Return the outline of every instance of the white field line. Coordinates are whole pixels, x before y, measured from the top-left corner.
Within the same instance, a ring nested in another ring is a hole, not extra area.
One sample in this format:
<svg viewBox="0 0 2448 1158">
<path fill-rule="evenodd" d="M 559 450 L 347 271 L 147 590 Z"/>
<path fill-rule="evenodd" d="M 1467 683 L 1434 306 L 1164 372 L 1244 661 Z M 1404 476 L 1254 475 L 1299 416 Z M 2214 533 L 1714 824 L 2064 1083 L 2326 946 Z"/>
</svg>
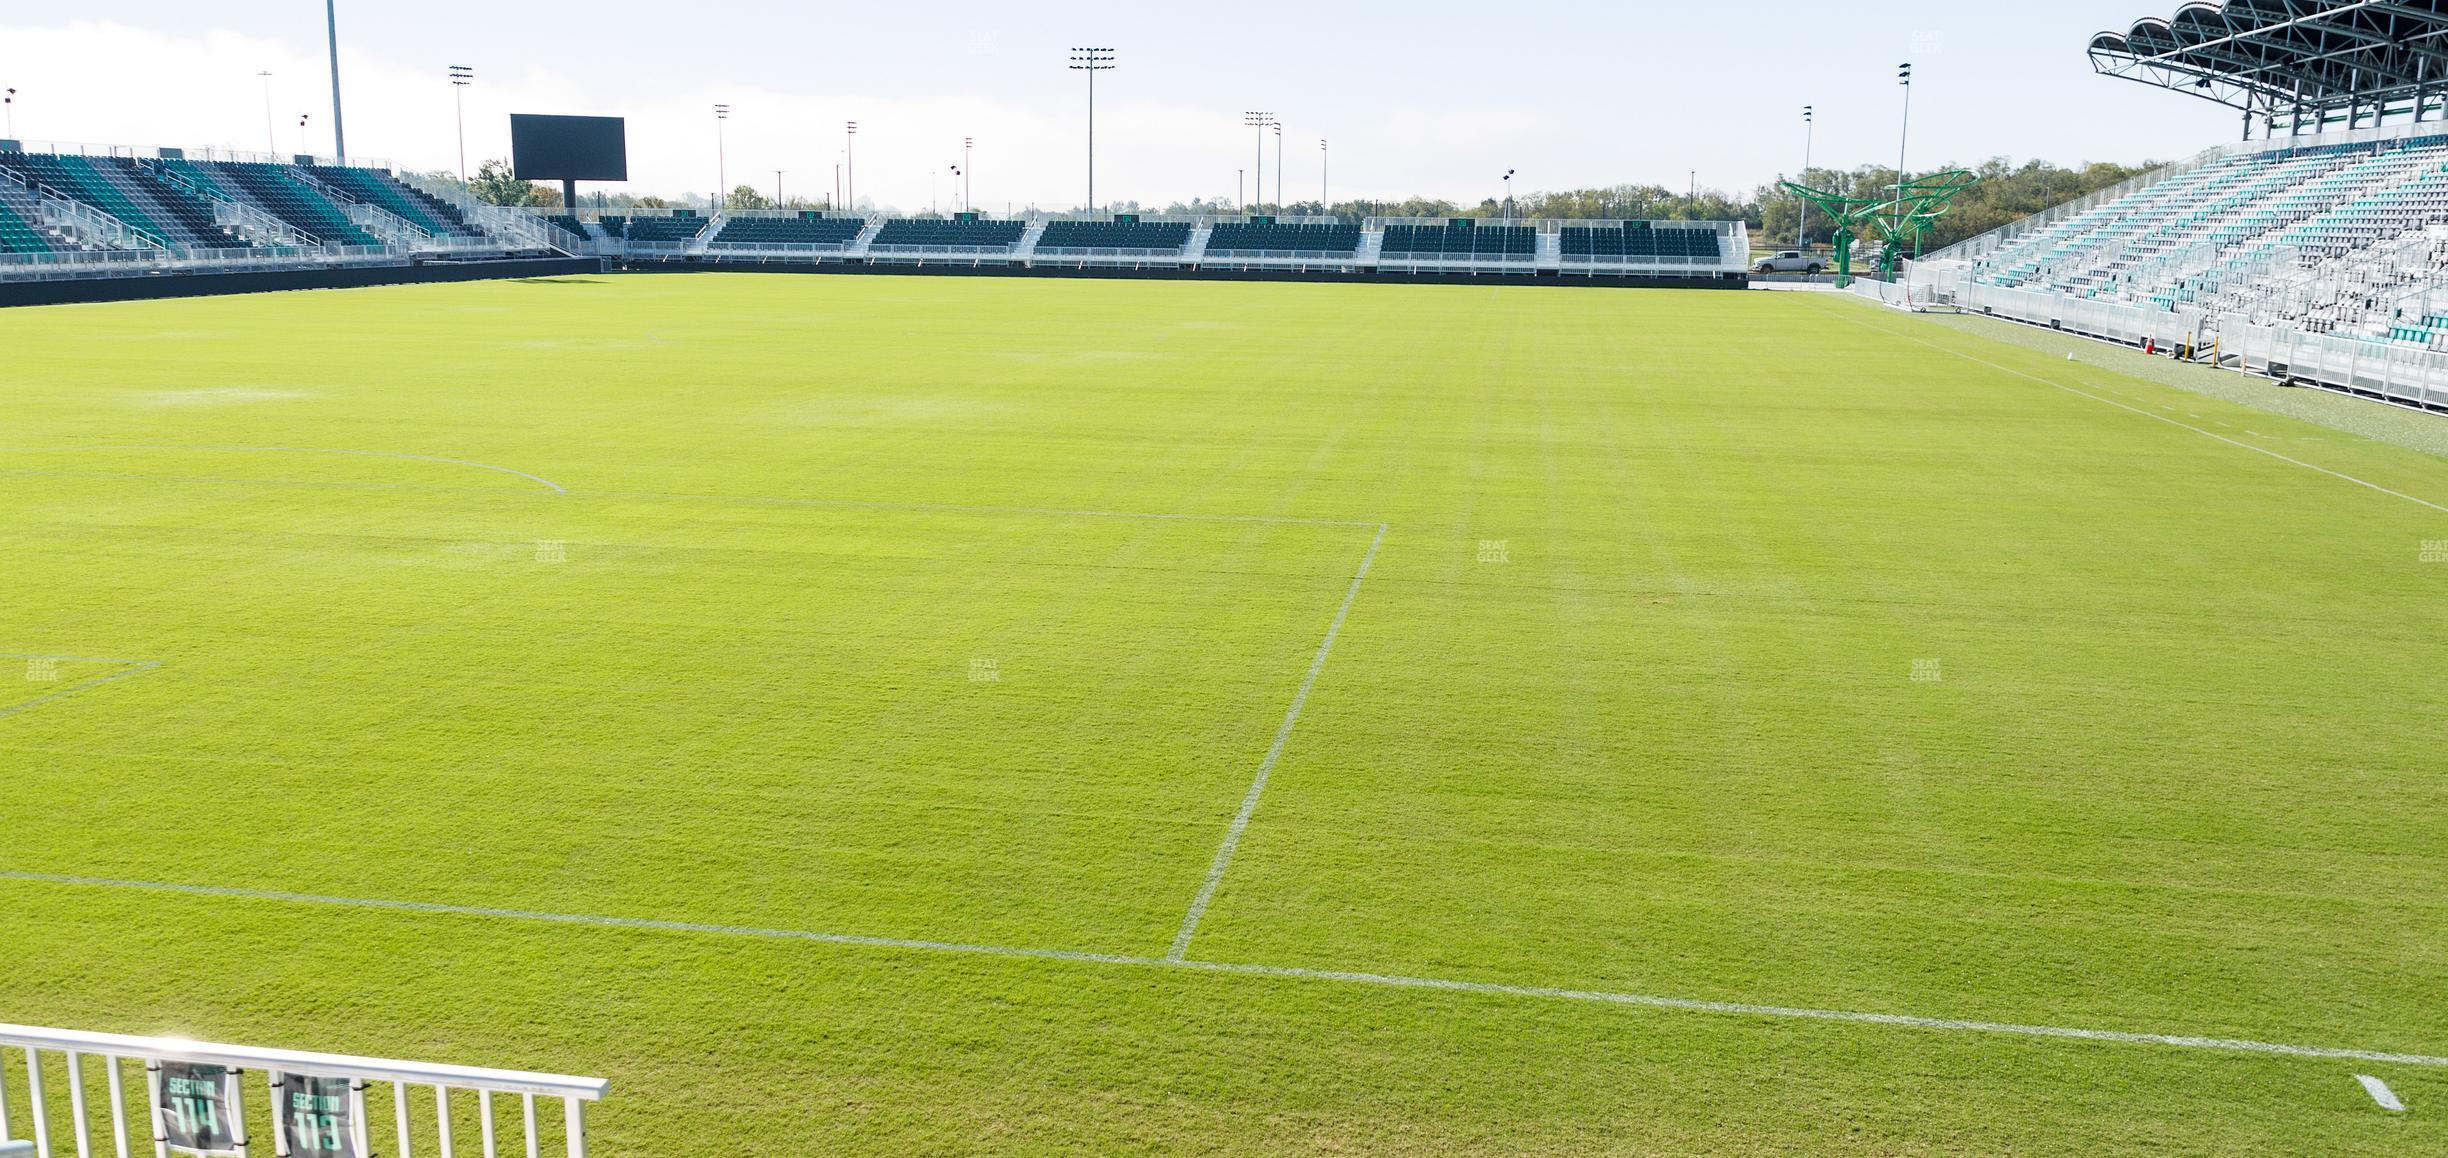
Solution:
<svg viewBox="0 0 2448 1158">
<path fill-rule="evenodd" d="M 2235 439 L 2144 409 L 2010 367 L 1912 335 L 1852 318 L 1857 324 L 1984 366 L 2194 432 L 2203 436 L 2447 514 L 2448 507 L 2350 475 L 2288 456 L 2273 450 Z"/>
<path fill-rule="evenodd" d="M 1041 960 L 1508 997 L 1568 1001 L 1758 1018 L 1807 1020 L 1933 1030 L 2448 1068 L 2448 1057 L 2300 1045 L 2218 1037 L 2135 1032 L 1701 1000 L 1618 992 L 1504 984 L 1386 974 L 825 933 L 723 924 L 561 913 L 412 901 L 338 897 L 260 889 L 137 881 L 0 869 L 0 880 L 32 883 L 609 928 L 755 938 L 908 951 Z"/>
<path fill-rule="evenodd" d="M 534 474 L 498 465 L 454 458 L 411 453 L 348 449 L 214 445 L 107 445 L 91 446 L 38 448 L 34 447 L 0 448 L 0 453 L 19 454 L 95 452 L 185 452 L 309 454 L 389 458 L 460 466 L 506 474 L 535 482 L 556 493 L 568 493 L 562 485 Z"/>
<path fill-rule="evenodd" d="M 1178 963 L 1185 959 L 1188 948 L 1237 850 L 1238 845 L 1260 801 L 1269 778 L 1282 753 L 1387 533 L 1388 525 L 1380 524 L 1343 600 L 1325 634 L 1215 856 L 1205 880 L 1189 906 L 1166 959 Z"/>
<path fill-rule="evenodd" d="M 125 669 L 81 680 L 33 699 L 9 705 L 0 705 L 0 718 L 4 718 L 89 689 L 156 669 L 162 666 L 160 661 L 46 655 L 26 653 L 0 653 L 0 659 L 50 659 L 65 662 L 125 664 Z"/>
<path fill-rule="evenodd" d="M 573 492 L 577 497 L 658 501 L 818 507 L 968 514 L 1023 515 L 1054 517 L 1363 528 L 1382 527 L 1381 523 L 1363 520 L 1346 520 L 1315 517 L 1145 512 L 1092 509 L 882 501 L 758 495 L 712 495 L 588 490 Z"/>
<path fill-rule="evenodd" d="M 2407 1108 L 2382 1079 L 2368 1075 L 2355 1075 L 2357 1080 L 2381 1108 L 2390 1112 L 2404 1112 Z"/>
</svg>

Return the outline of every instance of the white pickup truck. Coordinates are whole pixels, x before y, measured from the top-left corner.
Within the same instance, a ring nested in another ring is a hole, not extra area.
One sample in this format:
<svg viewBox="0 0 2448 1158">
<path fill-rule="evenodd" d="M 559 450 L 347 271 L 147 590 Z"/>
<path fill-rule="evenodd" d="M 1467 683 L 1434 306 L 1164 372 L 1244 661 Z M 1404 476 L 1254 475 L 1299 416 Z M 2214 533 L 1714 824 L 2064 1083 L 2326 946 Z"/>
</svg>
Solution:
<svg viewBox="0 0 2448 1158">
<path fill-rule="evenodd" d="M 1799 272 L 1814 275 L 1821 273 L 1825 267 L 1823 261 L 1818 257 L 1799 250 L 1790 250 L 1776 253 L 1755 263 L 1755 271 L 1762 274 Z"/>
</svg>

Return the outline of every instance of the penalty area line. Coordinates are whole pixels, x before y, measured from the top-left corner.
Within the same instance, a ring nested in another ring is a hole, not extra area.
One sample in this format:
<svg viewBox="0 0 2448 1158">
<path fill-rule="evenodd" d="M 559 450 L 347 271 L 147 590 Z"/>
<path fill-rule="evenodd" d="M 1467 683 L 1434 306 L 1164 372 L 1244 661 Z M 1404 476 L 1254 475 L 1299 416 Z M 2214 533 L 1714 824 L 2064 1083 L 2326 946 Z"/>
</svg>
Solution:
<svg viewBox="0 0 2448 1158">
<path fill-rule="evenodd" d="M 1166 958 L 1177 963 L 1184 961 L 1190 944 L 1231 863 L 1241 839 L 1261 799 L 1270 776 L 1291 735 L 1387 533 L 1389 524 L 1379 524 L 1369 547 L 1296 692 L 1267 752 L 1264 756 L 1202 884 L 1191 903 Z"/>
<path fill-rule="evenodd" d="M 1766 1019 L 1799 1020 L 2330 1060 L 2347 1060 L 2448 1069 L 2448 1057 L 2196 1035 L 2139 1032 L 1703 1000 L 1621 992 L 1431 978 L 1359 971 L 1319 969 L 816 932 L 714 923 L 564 913 L 415 901 L 342 897 L 249 888 L 138 881 L 0 869 L 4 881 L 607 928 L 765 939 L 943 954 L 1039 960 L 1517 998 L 1553 1000 Z"/>
<path fill-rule="evenodd" d="M 106 684 L 161 668 L 161 661 L 47 655 L 27 653 L 0 653 L 0 659 L 56 660 L 64 662 L 124 664 L 124 669 L 79 681 L 30 700 L 0 706 L 0 719 Z"/>
</svg>

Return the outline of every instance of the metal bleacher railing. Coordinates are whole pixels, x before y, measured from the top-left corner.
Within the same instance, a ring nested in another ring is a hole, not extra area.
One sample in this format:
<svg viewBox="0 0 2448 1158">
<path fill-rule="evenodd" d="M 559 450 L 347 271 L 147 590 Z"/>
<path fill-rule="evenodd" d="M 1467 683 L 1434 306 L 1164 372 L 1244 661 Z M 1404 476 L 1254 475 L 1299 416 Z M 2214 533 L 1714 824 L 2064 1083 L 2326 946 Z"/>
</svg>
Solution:
<svg viewBox="0 0 2448 1158">
<path fill-rule="evenodd" d="M 10 1153 L 12 1139 L 30 1143 L 35 1158 L 54 1158 L 54 1145 L 65 1140 L 77 1158 L 91 1158 L 100 1135 L 118 1158 L 129 1158 L 132 1144 L 148 1146 L 158 1158 L 171 1154 L 174 1130 L 193 1130 L 205 1118 L 221 1142 L 212 1151 L 248 1154 L 258 1122 L 269 1129 L 275 1154 L 289 1155 L 291 1133 L 309 1125 L 345 1136 L 354 1145 L 345 1152 L 370 1155 L 376 1127 L 367 1114 L 368 1093 L 388 1105 L 394 1153 L 405 1158 L 421 1151 L 451 1158 L 469 1121 L 453 1114 L 473 1109 L 477 1151 L 484 1158 L 500 1158 L 508 1144 L 535 1158 L 549 1148 L 577 1158 L 587 1155 L 585 1104 L 603 1099 L 609 1084 L 602 1079 L 0 1024 L 0 1072 L 13 1051 L 22 1067 L 29 1134 L 17 1135 L 6 1080 L 0 1080 L 0 1157 Z M 301 1124 L 274 1100 L 287 1081 L 301 1078 L 346 1083 L 345 1105 L 325 1107 L 331 1116 Z M 164 1072 L 170 1069 L 207 1083 L 202 1105 L 179 1107 L 164 1095 Z M 517 1112 L 507 1124 L 497 1120 L 496 1098 L 516 1100 Z"/>
</svg>

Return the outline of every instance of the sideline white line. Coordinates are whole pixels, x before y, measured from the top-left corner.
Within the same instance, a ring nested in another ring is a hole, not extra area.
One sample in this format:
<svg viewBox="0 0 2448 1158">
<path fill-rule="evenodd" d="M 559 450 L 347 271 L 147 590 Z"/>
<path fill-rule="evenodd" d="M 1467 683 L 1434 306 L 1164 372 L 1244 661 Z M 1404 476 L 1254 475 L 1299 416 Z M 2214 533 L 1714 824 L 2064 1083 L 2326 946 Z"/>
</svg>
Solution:
<svg viewBox="0 0 2448 1158">
<path fill-rule="evenodd" d="M 59 656 L 24 653 L 0 653 L 0 658 L 53 659 L 68 662 L 127 664 L 127 669 L 82 680 L 33 699 L 0 707 L 1 719 L 98 686 L 144 673 L 162 667 L 161 661 Z"/>
<path fill-rule="evenodd" d="M 2235 439 L 2141 408 L 2007 366 L 1906 333 L 1875 325 L 1858 318 L 1849 318 L 1858 324 L 1962 359 L 2185 429 L 2226 444 L 2244 449 L 2447 514 L 2448 507 L 2321 466 L 2290 457 L 2270 449 Z"/>
<path fill-rule="evenodd" d="M 899 950 L 1056 961 L 1523 998 L 1559 1000 L 1760 1018 L 1805 1020 L 2323 1059 L 2340 1059 L 2448 1069 L 2448 1057 L 2286 1044 L 2243 1039 L 2133 1032 L 1699 1000 L 1617 992 L 1503 984 L 1385 974 L 826 933 L 695 922 L 573 914 L 410 901 L 338 897 L 260 889 L 135 881 L 0 869 L 0 880 L 60 885 L 637 930 L 744 937 Z"/>
<path fill-rule="evenodd" d="M 2381 1108 L 2390 1112 L 2405 1112 L 2407 1108 L 2382 1079 L 2367 1075 L 2355 1075 L 2357 1080 L 2366 1090 Z"/>
<path fill-rule="evenodd" d="M 533 481 L 556 493 L 568 493 L 562 485 L 537 475 L 498 465 L 454 458 L 410 453 L 347 449 L 218 445 L 105 445 L 100 446 L 0 448 L 0 453 L 18 454 L 96 452 L 104 451 L 322 454 L 331 455 L 389 458 L 461 466 L 501 473 Z"/>
<path fill-rule="evenodd" d="M 1215 856 L 1205 880 L 1188 909 L 1168 955 L 1168 961 L 1181 962 L 1227 870 L 1275 766 L 1291 734 L 1387 533 L 1388 525 L 1381 523 L 1298 689 Z"/>
</svg>

